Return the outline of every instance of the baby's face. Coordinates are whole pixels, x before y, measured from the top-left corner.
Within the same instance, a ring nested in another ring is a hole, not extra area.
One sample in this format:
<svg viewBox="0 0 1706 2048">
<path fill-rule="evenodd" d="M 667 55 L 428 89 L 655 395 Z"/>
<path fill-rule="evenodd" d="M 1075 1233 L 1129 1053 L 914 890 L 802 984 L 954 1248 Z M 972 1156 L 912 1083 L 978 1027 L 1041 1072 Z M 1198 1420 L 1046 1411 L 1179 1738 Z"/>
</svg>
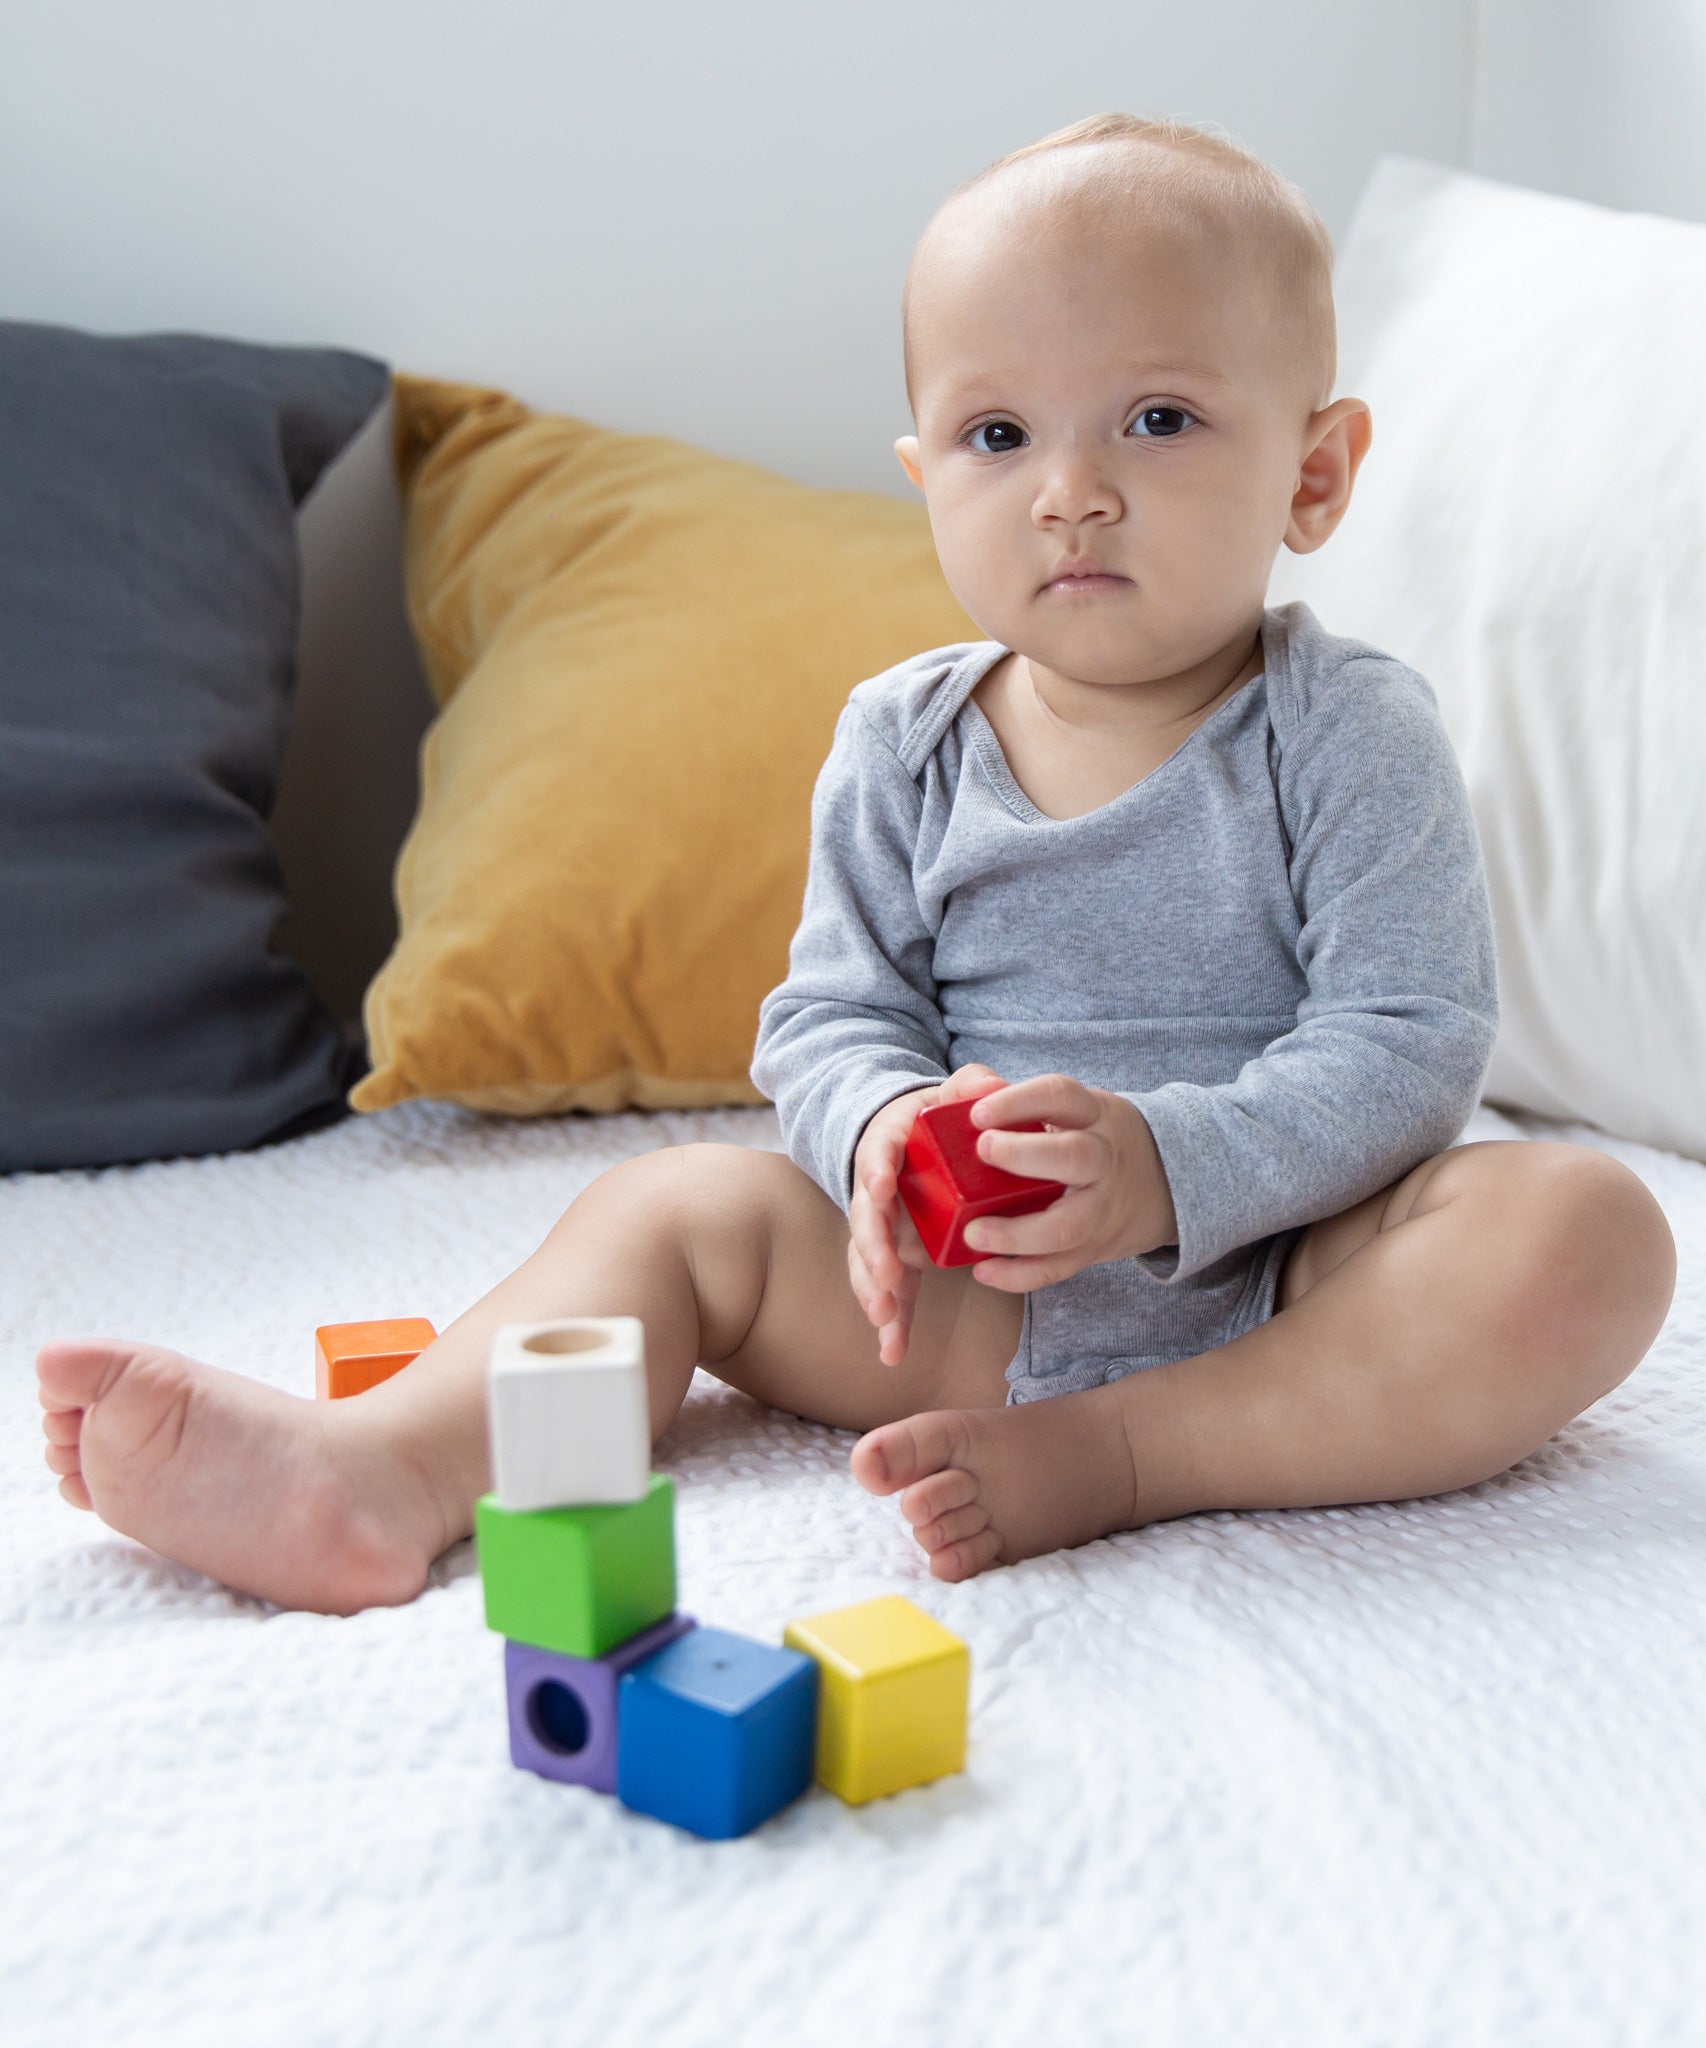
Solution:
<svg viewBox="0 0 1706 2048">
<path fill-rule="evenodd" d="M 981 632 L 1063 676 L 1085 683 L 1136 684 L 1176 675 L 1248 634 L 1260 615 L 1272 562 L 1287 533 L 1312 407 L 1254 266 L 1232 264 L 1180 239 L 1141 232 L 1113 259 L 1069 235 L 1012 240 L 980 227 L 952 241 L 921 279 L 913 331 L 917 433 L 895 443 L 904 466 L 925 492 L 937 551 L 950 589 Z M 1115 581 L 1058 582 L 1070 562 L 1109 571 Z"/>
</svg>

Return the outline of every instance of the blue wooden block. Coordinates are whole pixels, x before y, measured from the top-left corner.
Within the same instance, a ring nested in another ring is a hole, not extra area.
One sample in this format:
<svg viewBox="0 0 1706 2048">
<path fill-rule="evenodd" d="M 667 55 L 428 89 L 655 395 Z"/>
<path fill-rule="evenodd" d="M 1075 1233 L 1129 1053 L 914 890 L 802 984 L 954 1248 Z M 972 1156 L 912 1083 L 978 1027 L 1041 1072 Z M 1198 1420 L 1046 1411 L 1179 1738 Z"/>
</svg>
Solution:
<svg viewBox="0 0 1706 2048">
<path fill-rule="evenodd" d="M 708 1838 L 723 1839 L 745 1834 L 802 1793 L 812 1780 L 815 1752 L 818 1668 L 813 1658 L 717 1629 L 698 1627 L 660 1650 L 621 1678 L 616 1795 L 629 1807 Z"/>
</svg>

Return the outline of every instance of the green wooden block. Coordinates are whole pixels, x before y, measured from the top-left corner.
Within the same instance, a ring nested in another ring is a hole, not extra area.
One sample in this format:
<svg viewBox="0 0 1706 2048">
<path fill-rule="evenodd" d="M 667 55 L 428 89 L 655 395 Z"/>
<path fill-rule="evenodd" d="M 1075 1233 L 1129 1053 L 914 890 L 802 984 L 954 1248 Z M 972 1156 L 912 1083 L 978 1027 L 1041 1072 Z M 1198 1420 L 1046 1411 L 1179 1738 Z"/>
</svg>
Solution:
<svg viewBox="0 0 1706 2048">
<path fill-rule="evenodd" d="M 492 1493 L 481 1497 L 476 1506 L 476 1543 L 488 1627 L 511 1640 L 578 1658 L 596 1657 L 673 1612 L 676 1592 L 672 1481 L 654 1472 L 644 1498 L 633 1503 L 523 1511 L 505 1509 Z"/>
</svg>

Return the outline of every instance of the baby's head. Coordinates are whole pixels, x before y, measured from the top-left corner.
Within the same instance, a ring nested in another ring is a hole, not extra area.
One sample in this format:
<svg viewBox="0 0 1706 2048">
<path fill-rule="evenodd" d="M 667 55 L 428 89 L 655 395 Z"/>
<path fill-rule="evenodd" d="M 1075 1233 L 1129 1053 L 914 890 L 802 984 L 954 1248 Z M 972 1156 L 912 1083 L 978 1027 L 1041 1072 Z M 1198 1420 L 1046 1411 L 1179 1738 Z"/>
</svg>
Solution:
<svg viewBox="0 0 1706 2048">
<path fill-rule="evenodd" d="M 1081 683 L 1140 683 L 1183 673 L 1254 632 L 1279 546 L 1310 552 L 1336 527 L 1370 436 L 1369 409 L 1357 398 L 1329 403 L 1336 368 L 1330 237 L 1304 195 L 1255 157 L 1204 129 L 1109 113 L 1082 121 L 1000 159 L 943 201 L 915 248 L 901 301 L 907 389 L 916 431 L 895 443 L 904 467 L 926 494 L 939 559 L 955 597 L 984 634 Z M 1126 580 L 1097 588 L 1048 588 L 1063 561 L 1082 556 Z"/>
</svg>

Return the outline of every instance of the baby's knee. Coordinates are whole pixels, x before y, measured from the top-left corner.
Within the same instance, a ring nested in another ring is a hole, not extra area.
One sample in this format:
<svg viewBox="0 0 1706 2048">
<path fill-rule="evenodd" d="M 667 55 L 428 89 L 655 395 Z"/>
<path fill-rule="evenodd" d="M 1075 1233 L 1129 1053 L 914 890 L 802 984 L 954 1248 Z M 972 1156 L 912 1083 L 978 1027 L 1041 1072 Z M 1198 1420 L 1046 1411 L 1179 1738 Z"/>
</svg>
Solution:
<svg viewBox="0 0 1706 2048">
<path fill-rule="evenodd" d="M 1529 1243 L 1531 1288 L 1542 1303 L 1549 1349 L 1587 1352 L 1602 1363 L 1603 1394 L 1626 1377 L 1656 1337 L 1670 1306 L 1676 1277 L 1676 1246 L 1662 1208 L 1638 1176 L 1613 1158 L 1592 1148 L 1561 1143 L 1524 1145 L 1532 1181 L 1526 1234 Z"/>
<path fill-rule="evenodd" d="M 1634 1172 L 1606 1154 L 1585 1147 L 1555 1146 L 1557 1175 L 1553 1205 L 1570 1264 L 1597 1295 L 1626 1306 L 1651 1322 L 1653 1335 L 1669 1309 L 1676 1277 L 1676 1248 L 1669 1224 L 1658 1201 Z"/>
<path fill-rule="evenodd" d="M 715 1367 L 743 1343 L 760 1316 L 774 1269 L 791 1261 L 791 1230 L 802 1205 L 827 1201 L 819 1189 L 786 1155 L 737 1145 L 703 1142 L 671 1148 L 660 1174 L 699 1305 L 702 1361 Z"/>
<path fill-rule="evenodd" d="M 802 1191 L 817 1192 L 815 1185 L 785 1154 L 711 1140 L 674 1145 L 623 1163 L 627 1167 L 649 1168 L 639 1185 L 645 1197 L 667 1205 L 680 1219 L 698 1224 L 719 1223 L 738 1229 L 767 1227 L 771 1219 L 799 1201 Z"/>
<path fill-rule="evenodd" d="M 720 1142 L 692 1142 L 635 1155 L 605 1170 L 580 1199 L 612 1211 L 630 1231 L 651 1237 L 663 1233 L 680 1243 L 698 1272 L 718 1267 L 743 1269 L 767 1259 L 780 1222 L 805 1199 L 825 1199 L 805 1174 L 784 1154 Z M 562 1221 L 573 1229 L 574 1209 Z"/>
</svg>

